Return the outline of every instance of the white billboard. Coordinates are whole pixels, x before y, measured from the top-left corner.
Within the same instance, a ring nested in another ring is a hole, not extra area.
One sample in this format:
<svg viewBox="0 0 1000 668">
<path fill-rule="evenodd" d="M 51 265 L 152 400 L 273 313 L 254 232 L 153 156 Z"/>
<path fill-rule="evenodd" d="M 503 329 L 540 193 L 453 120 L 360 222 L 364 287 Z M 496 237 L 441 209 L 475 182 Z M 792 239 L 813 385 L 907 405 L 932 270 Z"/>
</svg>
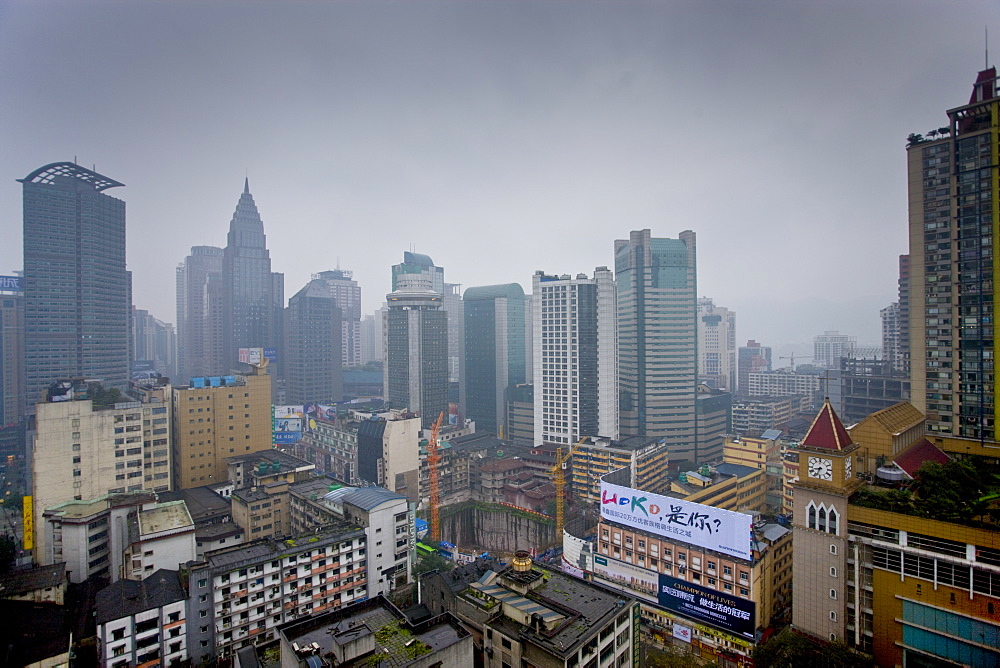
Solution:
<svg viewBox="0 0 1000 668">
<path fill-rule="evenodd" d="M 751 560 L 752 519 L 749 514 L 725 510 L 609 483 L 601 481 L 601 515 L 603 519 L 684 542 L 699 547 L 742 559 Z"/>
</svg>

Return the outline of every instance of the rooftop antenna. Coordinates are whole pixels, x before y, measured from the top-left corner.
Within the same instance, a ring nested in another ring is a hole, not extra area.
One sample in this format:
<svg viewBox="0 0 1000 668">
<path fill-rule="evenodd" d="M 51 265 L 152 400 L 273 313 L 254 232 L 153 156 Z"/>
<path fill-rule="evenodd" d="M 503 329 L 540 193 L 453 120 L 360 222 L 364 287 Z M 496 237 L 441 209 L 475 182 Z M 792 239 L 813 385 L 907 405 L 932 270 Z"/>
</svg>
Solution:
<svg viewBox="0 0 1000 668">
<path fill-rule="evenodd" d="M 74 155 L 74 161 L 73 159 L 74 164 L 77 164 L 78 159 L 76 155 Z"/>
<path fill-rule="evenodd" d="M 984 69 L 989 69 L 988 46 L 988 26 L 984 26 L 984 33 L 985 55 L 985 64 Z"/>
</svg>

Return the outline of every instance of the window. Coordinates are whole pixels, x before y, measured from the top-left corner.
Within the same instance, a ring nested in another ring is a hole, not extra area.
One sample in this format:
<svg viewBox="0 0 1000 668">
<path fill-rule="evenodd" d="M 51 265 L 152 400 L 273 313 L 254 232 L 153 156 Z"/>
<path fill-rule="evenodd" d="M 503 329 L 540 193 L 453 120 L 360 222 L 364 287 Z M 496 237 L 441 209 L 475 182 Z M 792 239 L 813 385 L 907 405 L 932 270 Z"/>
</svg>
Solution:
<svg viewBox="0 0 1000 668">
<path fill-rule="evenodd" d="M 830 567 L 830 576 L 835 578 L 838 577 L 837 571 L 837 567 Z"/>
<path fill-rule="evenodd" d="M 837 612 L 835 611 L 830 611 L 829 614 L 829 619 L 832 621 L 836 622 L 837 620 Z"/>
<path fill-rule="evenodd" d="M 837 547 L 835 544 L 831 544 L 830 547 L 830 554 L 835 555 L 839 552 L 837 552 Z"/>
<path fill-rule="evenodd" d="M 830 588 L 829 593 L 830 598 L 836 600 L 838 597 L 837 590 L 835 589 L 831 589 Z"/>
</svg>

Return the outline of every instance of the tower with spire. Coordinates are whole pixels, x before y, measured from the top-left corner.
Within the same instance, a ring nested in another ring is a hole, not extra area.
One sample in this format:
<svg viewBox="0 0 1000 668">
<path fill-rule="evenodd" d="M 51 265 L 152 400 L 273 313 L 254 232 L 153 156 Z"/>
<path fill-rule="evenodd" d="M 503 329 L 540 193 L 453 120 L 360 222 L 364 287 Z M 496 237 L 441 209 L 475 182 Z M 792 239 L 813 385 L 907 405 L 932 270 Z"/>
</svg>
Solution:
<svg viewBox="0 0 1000 668">
<path fill-rule="evenodd" d="M 239 366 L 239 348 L 279 347 L 282 339 L 283 274 L 271 272 L 271 263 L 262 222 L 246 178 L 244 187 L 231 221 L 223 257 L 222 277 L 223 281 L 223 325 L 224 357 L 232 369 Z"/>
</svg>

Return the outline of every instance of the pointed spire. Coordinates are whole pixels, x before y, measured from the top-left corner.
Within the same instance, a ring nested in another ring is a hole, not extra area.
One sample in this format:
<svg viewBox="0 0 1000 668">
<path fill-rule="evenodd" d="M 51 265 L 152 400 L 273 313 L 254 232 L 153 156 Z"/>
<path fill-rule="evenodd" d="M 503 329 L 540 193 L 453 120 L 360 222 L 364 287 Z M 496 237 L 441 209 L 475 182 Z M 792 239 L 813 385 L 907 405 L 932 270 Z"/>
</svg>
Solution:
<svg viewBox="0 0 1000 668">
<path fill-rule="evenodd" d="M 842 450 L 851 445 L 852 441 L 846 429 L 827 398 L 823 406 L 810 427 L 806 435 L 801 442 L 802 446 L 820 449 L 835 450 Z"/>
<path fill-rule="evenodd" d="M 248 177 L 249 176 L 245 177 L 245 183 L 244 194 L 248 194 L 250 193 L 249 188 Z"/>
</svg>

